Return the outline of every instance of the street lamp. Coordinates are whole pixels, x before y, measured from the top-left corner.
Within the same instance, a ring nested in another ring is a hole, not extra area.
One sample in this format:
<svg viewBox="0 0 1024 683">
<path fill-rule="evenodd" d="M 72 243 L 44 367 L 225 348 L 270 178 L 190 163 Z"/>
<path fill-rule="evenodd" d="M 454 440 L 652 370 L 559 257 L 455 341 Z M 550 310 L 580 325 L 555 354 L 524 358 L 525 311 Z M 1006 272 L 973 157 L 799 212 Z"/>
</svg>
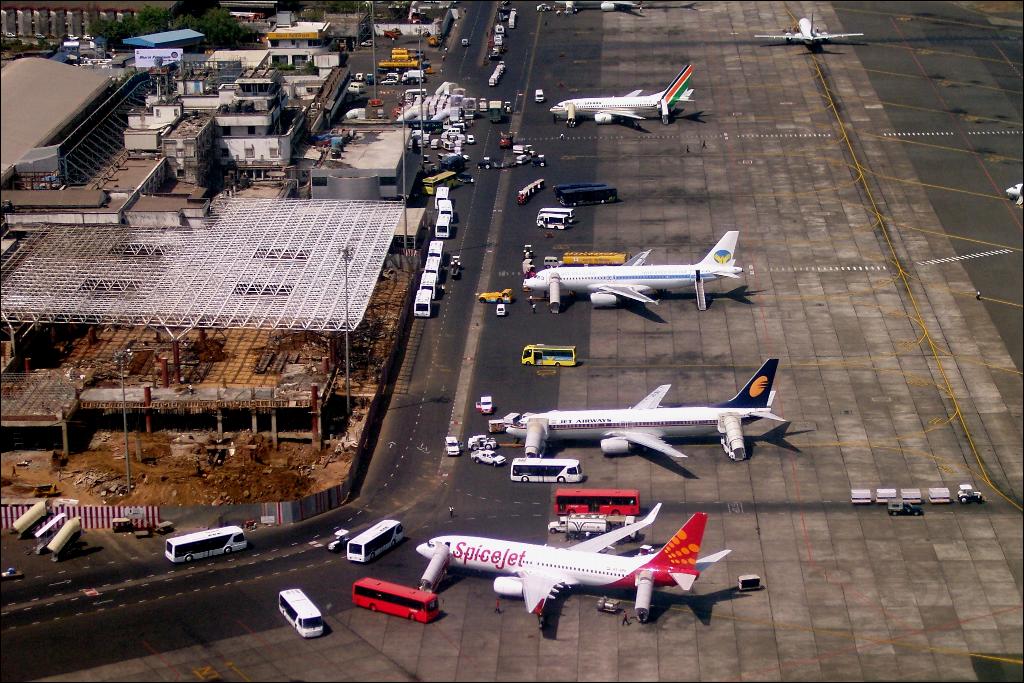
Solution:
<svg viewBox="0 0 1024 683">
<path fill-rule="evenodd" d="M 131 488 L 131 471 L 128 432 L 127 410 L 126 401 L 126 393 L 124 379 L 124 364 L 131 359 L 132 354 L 131 348 L 114 352 L 113 356 L 118 366 L 122 397 L 122 406 L 124 438 L 126 473 L 128 491 L 130 492 Z"/>
<path fill-rule="evenodd" d="M 345 299 L 345 372 L 346 394 L 346 414 L 351 416 L 351 393 L 350 376 L 349 333 L 351 325 L 349 319 L 349 286 L 348 281 L 349 267 L 352 256 L 352 250 L 347 244 L 342 250 L 342 258 L 345 265 L 344 293 Z"/>
</svg>

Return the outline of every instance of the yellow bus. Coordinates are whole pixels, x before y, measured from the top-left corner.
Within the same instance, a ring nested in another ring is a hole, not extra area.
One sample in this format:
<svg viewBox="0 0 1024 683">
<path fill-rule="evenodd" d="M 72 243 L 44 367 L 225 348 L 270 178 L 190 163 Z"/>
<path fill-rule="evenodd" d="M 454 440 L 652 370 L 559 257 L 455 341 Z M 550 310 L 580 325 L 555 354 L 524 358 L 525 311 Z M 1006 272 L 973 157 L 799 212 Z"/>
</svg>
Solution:
<svg viewBox="0 0 1024 683">
<path fill-rule="evenodd" d="M 528 365 L 576 366 L 576 346 L 560 346 L 541 344 L 532 344 L 524 347 L 522 355 L 521 364 Z"/>
<path fill-rule="evenodd" d="M 428 195 L 434 195 L 437 187 L 441 186 L 456 187 L 459 183 L 456 173 L 451 171 L 444 171 L 430 177 L 424 178 L 422 182 L 424 193 Z"/>
</svg>

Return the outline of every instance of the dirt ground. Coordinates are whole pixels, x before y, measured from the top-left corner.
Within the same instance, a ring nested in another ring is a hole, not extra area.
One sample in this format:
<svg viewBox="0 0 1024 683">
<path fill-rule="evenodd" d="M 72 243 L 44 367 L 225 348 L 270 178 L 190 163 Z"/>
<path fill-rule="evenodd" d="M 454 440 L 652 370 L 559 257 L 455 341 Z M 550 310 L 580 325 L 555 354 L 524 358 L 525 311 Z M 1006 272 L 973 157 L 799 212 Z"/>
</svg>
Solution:
<svg viewBox="0 0 1024 683">
<path fill-rule="evenodd" d="M 213 505 L 293 500 L 343 481 L 348 474 L 354 450 L 329 443 L 320 452 L 307 443 L 281 442 L 277 450 L 273 449 L 269 438 L 246 431 L 235 434 L 218 447 L 215 434 L 168 432 L 138 435 L 138 449 L 143 455 L 141 463 L 136 457 L 136 435 L 130 435 L 132 491 L 127 491 L 123 433 L 119 431 L 96 432 L 88 450 L 72 454 L 65 464 L 49 451 L 12 451 L 3 453 L 0 468 L 3 498 L 37 498 L 36 486 L 55 484 L 61 498 L 74 498 L 82 504 L 189 505 Z"/>
</svg>

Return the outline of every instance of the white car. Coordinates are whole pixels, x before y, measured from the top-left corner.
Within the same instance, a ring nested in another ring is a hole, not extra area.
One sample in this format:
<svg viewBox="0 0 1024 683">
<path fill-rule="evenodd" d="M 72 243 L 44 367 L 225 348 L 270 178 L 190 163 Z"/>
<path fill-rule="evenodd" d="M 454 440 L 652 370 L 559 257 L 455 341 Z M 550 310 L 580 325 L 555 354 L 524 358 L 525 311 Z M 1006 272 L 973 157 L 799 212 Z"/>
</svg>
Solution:
<svg viewBox="0 0 1024 683">
<path fill-rule="evenodd" d="M 536 8 L 537 13 L 538 12 L 544 12 L 551 11 L 552 7 L 546 4 L 539 4 Z"/>
<path fill-rule="evenodd" d="M 346 551 L 348 541 L 350 532 L 346 529 L 337 529 L 334 533 L 335 540 L 331 541 L 327 546 L 328 551 L 335 553 L 340 553 Z"/>
<path fill-rule="evenodd" d="M 381 81 L 381 85 L 396 85 L 400 82 L 398 78 L 394 77 L 388 77 Z"/>
<path fill-rule="evenodd" d="M 455 436 L 445 436 L 445 447 L 446 455 L 451 456 L 460 456 L 462 450 L 460 441 Z"/>
<path fill-rule="evenodd" d="M 476 409 L 482 414 L 494 414 L 493 398 L 489 394 L 481 397 L 480 399 L 476 404 Z"/>
<path fill-rule="evenodd" d="M 484 434 L 478 434 L 469 438 L 467 442 L 467 447 L 471 450 L 493 450 L 497 448 L 497 443 L 494 438 Z"/>
<path fill-rule="evenodd" d="M 465 143 L 471 145 L 476 143 L 475 136 L 471 134 L 466 134 L 466 138 Z"/>
<path fill-rule="evenodd" d="M 485 449 L 483 450 L 475 450 L 471 455 L 471 459 L 476 462 L 483 464 L 488 464 L 496 467 L 505 464 L 506 460 L 505 456 L 495 453 L 493 450 Z"/>
<path fill-rule="evenodd" d="M 363 47 L 370 47 L 374 44 L 372 40 L 365 40 L 359 44 Z"/>
<path fill-rule="evenodd" d="M 505 303 L 498 303 L 496 306 L 496 315 L 499 317 L 503 317 L 507 316 L 507 311 Z"/>
<path fill-rule="evenodd" d="M 353 80 L 360 83 L 365 81 L 365 77 L 364 73 L 360 72 L 358 72 L 354 75 Z"/>
</svg>

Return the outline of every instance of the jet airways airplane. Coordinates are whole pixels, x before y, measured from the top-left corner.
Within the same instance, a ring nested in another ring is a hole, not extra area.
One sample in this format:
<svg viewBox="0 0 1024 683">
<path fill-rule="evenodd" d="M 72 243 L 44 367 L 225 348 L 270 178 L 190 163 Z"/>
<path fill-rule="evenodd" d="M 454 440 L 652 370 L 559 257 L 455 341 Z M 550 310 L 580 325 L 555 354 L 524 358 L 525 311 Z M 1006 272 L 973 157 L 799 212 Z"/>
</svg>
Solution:
<svg viewBox="0 0 1024 683">
<path fill-rule="evenodd" d="M 634 2 L 623 0 L 555 0 L 554 5 L 562 5 L 567 13 L 574 13 L 581 9 L 589 9 L 593 8 L 608 12 L 619 10 L 624 11 L 643 10 L 643 2 Z"/>
<path fill-rule="evenodd" d="M 747 458 L 742 425 L 761 419 L 787 421 L 771 412 L 775 393 L 772 389 L 779 359 L 768 359 L 732 400 L 708 406 L 664 408 L 658 406 L 672 385 L 661 385 L 633 407 L 626 409 L 565 411 L 556 410 L 540 413 L 524 413 L 507 425 L 506 432 L 523 441 L 527 457 L 541 454 L 547 442 L 563 440 L 599 440 L 604 455 L 622 455 L 639 446 L 676 458 L 688 457 L 667 443 L 665 438 L 718 433 L 724 450 L 731 459 L 738 461 Z"/>
<path fill-rule="evenodd" d="M 811 19 L 804 17 L 799 20 L 796 32 L 787 30 L 783 35 L 757 35 L 753 37 L 777 40 L 784 40 L 788 43 L 795 41 L 800 41 L 809 48 L 834 39 L 839 39 L 865 35 L 861 33 L 849 33 L 831 34 L 814 26 Z"/>
<path fill-rule="evenodd" d="M 735 252 L 739 231 L 729 231 L 699 263 L 688 265 L 643 265 L 651 250 L 642 252 L 622 265 L 608 266 L 562 266 L 544 269 L 523 281 L 523 288 L 539 294 L 548 294 L 553 310 L 557 312 L 563 290 L 589 295 L 594 307 L 613 307 L 622 299 L 629 299 L 645 303 L 659 303 L 649 295 L 658 290 L 671 291 L 693 286 L 697 294 L 697 305 L 700 310 L 706 310 L 703 283 L 721 278 L 738 278 L 743 269 L 735 264 Z"/>
<path fill-rule="evenodd" d="M 678 102 L 689 102 L 694 89 L 688 88 L 693 71 L 692 65 L 686 65 L 664 91 L 648 95 L 641 95 L 642 90 L 636 90 L 624 96 L 578 98 L 562 101 L 549 109 L 556 119 L 565 117 L 569 127 L 576 126 L 578 118 L 593 118 L 597 124 L 609 124 L 623 118 L 637 122 L 646 118 L 656 118 L 660 114 L 663 124 L 667 125 L 674 106 Z"/>
<path fill-rule="evenodd" d="M 501 574 L 492 585 L 500 596 L 522 598 L 527 609 L 543 620 L 543 604 L 563 587 L 590 586 L 606 588 L 637 587 L 636 614 L 642 623 L 648 618 L 653 586 L 676 586 L 689 591 L 700 573 L 730 553 L 729 548 L 699 559 L 700 547 L 708 516 L 704 513 L 695 513 L 656 554 L 624 557 L 599 552 L 617 541 L 653 524 L 661 506 L 657 504 L 645 519 L 566 548 L 561 548 L 489 538 L 455 535 L 438 536 L 418 546 L 416 552 L 430 560 L 441 554 L 448 566 Z"/>
</svg>

